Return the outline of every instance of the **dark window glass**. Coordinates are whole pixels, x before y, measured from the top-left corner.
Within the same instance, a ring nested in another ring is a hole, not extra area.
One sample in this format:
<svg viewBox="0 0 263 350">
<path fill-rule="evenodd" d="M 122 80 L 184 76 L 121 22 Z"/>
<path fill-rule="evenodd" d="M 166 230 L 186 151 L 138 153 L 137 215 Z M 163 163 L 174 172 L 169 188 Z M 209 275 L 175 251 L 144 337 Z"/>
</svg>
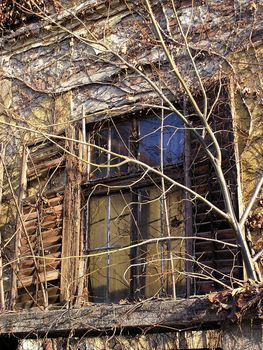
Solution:
<svg viewBox="0 0 263 350">
<path fill-rule="evenodd" d="M 93 178 L 102 178 L 107 176 L 108 174 L 108 167 L 107 169 L 108 161 L 108 153 L 104 151 L 102 151 L 94 147 L 91 151 L 91 163 L 94 163 L 92 164 L 90 177 Z M 108 149 L 108 142 L 109 130 L 108 128 L 104 128 L 95 132 L 91 135 L 91 143 L 93 143 L 96 145 L 105 149 Z"/>
<path fill-rule="evenodd" d="M 139 121 L 139 137 L 138 141 L 139 145 L 139 159 L 148 165 L 153 166 L 158 166 L 160 163 L 160 129 L 161 123 L 158 117 L 143 119 Z"/>
<path fill-rule="evenodd" d="M 118 124 L 111 127 L 111 151 L 121 155 L 129 155 L 129 151 L 130 147 L 129 143 L 131 132 L 131 123 L 125 122 L 127 123 L 122 123 L 118 125 Z M 120 174 L 124 174 L 128 172 L 128 165 L 127 163 L 117 167 L 115 167 L 111 168 L 110 173 L 112 175 Z M 110 164 L 117 164 L 123 161 L 123 158 L 116 157 L 112 155 L 111 156 L 111 160 Z"/>
<path fill-rule="evenodd" d="M 173 112 L 164 118 L 163 135 L 163 143 L 164 165 L 169 165 L 176 164 L 183 160 L 184 143 L 183 123 Z"/>
<path fill-rule="evenodd" d="M 174 113 L 172 113 L 164 117 L 163 126 L 162 123 L 161 118 L 156 117 L 145 119 L 139 121 L 139 159 L 149 165 L 154 166 L 160 166 L 161 162 L 161 153 L 163 148 L 163 166 L 176 164 L 182 160 L 183 156 L 184 143 L 183 130 L 183 124 Z M 163 138 L 161 138 L 161 134 L 163 131 Z"/>
<path fill-rule="evenodd" d="M 156 167 L 160 166 L 163 152 L 163 166 L 179 164 L 183 158 L 184 142 L 183 125 L 175 114 L 172 113 L 164 117 L 163 122 L 161 118 L 157 116 L 153 116 L 140 119 L 136 118 L 116 123 L 111 123 L 107 122 L 101 129 L 93 131 L 91 135 L 91 143 L 113 152 L 117 154 L 116 156 L 112 155 L 104 151 L 99 150 L 94 147 L 91 151 L 91 162 L 98 165 L 92 165 L 91 170 L 90 179 L 101 178 L 120 175 L 124 175 L 138 169 L 138 166 L 126 163 L 116 167 L 111 165 L 122 163 L 123 158 L 117 156 L 119 154 L 134 157 L 148 165 Z"/>
</svg>

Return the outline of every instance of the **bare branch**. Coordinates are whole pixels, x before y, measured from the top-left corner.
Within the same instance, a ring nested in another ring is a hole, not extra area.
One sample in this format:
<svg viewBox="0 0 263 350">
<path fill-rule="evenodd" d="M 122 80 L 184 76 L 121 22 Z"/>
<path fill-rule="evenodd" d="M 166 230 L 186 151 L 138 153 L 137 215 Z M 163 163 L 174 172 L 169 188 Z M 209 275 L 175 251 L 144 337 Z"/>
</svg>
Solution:
<svg viewBox="0 0 263 350">
<path fill-rule="evenodd" d="M 255 189 L 254 190 L 253 194 L 246 208 L 241 217 L 240 221 L 240 225 L 242 226 L 244 225 L 255 202 L 263 184 L 263 173 L 262 173 L 260 178 L 257 184 Z"/>
</svg>

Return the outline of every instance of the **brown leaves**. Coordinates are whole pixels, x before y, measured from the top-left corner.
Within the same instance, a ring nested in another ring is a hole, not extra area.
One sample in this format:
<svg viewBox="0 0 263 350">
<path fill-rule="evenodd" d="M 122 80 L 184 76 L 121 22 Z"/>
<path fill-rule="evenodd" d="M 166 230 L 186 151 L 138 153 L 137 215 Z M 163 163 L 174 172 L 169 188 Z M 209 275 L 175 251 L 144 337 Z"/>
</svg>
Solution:
<svg viewBox="0 0 263 350">
<path fill-rule="evenodd" d="M 255 1 L 252 1 L 250 6 L 250 10 L 252 11 L 256 11 L 257 9 L 257 5 Z"/>
<path fill-rule="evenodd" d="M 1 32 L 5 33 L 6 31 L 15 30 L 20 26 L 24 24 L 27 20 L 31 19 L 45 9 L 45 5 L 46 1 L 44 0 L 22 0 L 18 1 L 10 0 L 2 0 L 0 6 L 0 34 Z"/>
<path fill-rule="evenodd" d="M 60 12 L 60 11 L 62 8 L 61 0 L 53 0 L 53 4 L 54 8 L 57 13 Z"/>
<path fill-rule="evenodd" d="M 126 299 L 122 299 L 119 301 L 119 305 L 125 305 L 130 304 L 128 300 Z"/>
<path fill-rule="evenodd" d="M 247 227 L 251 230 L 258 229 L 262 229 L 263 227 L 263 214 L 262 212 L 258 212 L 248 217 L 247 222 Z"/>
<path fill-rule="evenodd" d="M 218 309 L 218 312 L 222 310 L 227 310 L 232 308 L 232 306 L 229 297 L 231 297 L 231 292 L 228 290 L 223 290 L 225 291 L 210 293 L 208 296 L 208 298 L 211 303 L 215 304 Z"/>
<path fill-rule="evenodd" d="M 248 218 L 246 222 L 246 227 L 252 231 L 258 229 L 262 229 L 263 227 L 263 198 L 260 198 L 258 202 L 258 204 L 257 208 L 255 208 L 253 212 Z"/>
<path fill-rule="evenodd" d="M 261 284 L 250 286 L 247 282 L 243 287 L 232 290 L 224 290 L 220 292 L 211 293 L 208 295 L 208 299 L 214 306 L 219 312 L 223 310 L 227 310 L 231 311 L 229 318 L 230 317 L 240 318 L 245 311 L 252 309 L 252 307 L 257 306 L 262 302 L 263 292 L 263 285 Z"/>
</svg>

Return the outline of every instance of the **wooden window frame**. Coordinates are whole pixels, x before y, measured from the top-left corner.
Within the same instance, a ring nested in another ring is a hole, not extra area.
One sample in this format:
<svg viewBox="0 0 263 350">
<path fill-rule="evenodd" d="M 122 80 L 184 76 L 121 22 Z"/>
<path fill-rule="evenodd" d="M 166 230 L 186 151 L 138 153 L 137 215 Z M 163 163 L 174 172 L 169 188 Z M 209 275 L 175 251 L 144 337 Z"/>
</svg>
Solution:
<svg viewBox="0 0 263 350">
<path fill-rule="evenodd" d="M 106 177 L 91 179 L 93 178 L 88 177 L 88 181 L 84 182 L 83 186 L 83 195 L 86 199 L 91 196 L 104 196 L 122 191 L 122 189 L 114 189 L 110 190 L 104 187 L 100 188 L 96 186 L 100 184 L 107 185 L 113 185 L 123 186 L 123 188 L 132 181 L 137 182 L 144 172 L 132 165 L 128 173 L 118 176 L 110 176 L 108 171 Z M 138 262 L 138 247 L 130 249 L 130 252 L 132 264 L 131 271 L 129 299 L 134 300 L 138 300 L 144 297 L 143 293 L 139 292 L 140 288 L 140 284 L 134 276 L 136 275 L 136 265 Z M 184 182 L 184 165 L 185 161 L 184 153 L 182 150 L 182 160 L 176 164 L 165 166 L 165 173 L 178 181 Z M 84 222 L 84 254 L 88 254 L 94 252 L 88 246 L 89 216 L 88 204 L 84 202 L 86 209 Z M 153 175 L 151 178 L 145 179 L 132 187 L 135 192 L 151 186 L 155 180 L 160 184 L 160 179 Z M 138 133 L 138 123 L 144 119 L 141 115 L 133 118 L 131 123 Z M 132 243 L 139 240 L 135 229 L 133 228 L 134 222 L 131 226 L 131 235 L 130 235 Z M 89 134 L 89 130 L 96 129 L 96 123 L 88 124 L 85 132 L 87 136 L 87 141 L 90 141 Z M 124 123 L 128 120 L 127 116 L 114 120 L 114 124 L 118 125 L 118 122 Z M 168 239 L 160 244 L 161 250 L 165 244 L 170 245 L 169 239 Z M 164 198 L 160 202 L 160 215 L 163 216 L 162 210 Z M 102 247 L 95 250 L 100 251 L 104 251 L 112 248 L 108 247 Z M 164 297 L 167 296 L 162 285 L 162 291 L 159 295 Z M 161 227 L 160 237 L 164 236 L 164 229 L 162 224 Z M 91 151 L 89 148 L 88 153 L 88 160 L 91 161 Z M 184 144 L 185 141 L 185 133 L 183 132 L 181 139 Z M 185 297 L 190 293 L 186 289 L 184 297 Z M 110 121 L 106 120 L 98 123 L 109 123 Z M 110 302 L 107 294 L 105 302 Z M 108 156 L 107 161 L 109 165 L 110 157 Z M 92 170 L 89 166 L 88 173 Z M 107 142 L 110 148 L 110 141 Z M 134 140 L 133 139 L 129 145 L 131 145 Z M 110 132 L 107 137 L 110 138 Z M 161 263 L 163 265 L 163 257 Z M 109 289 L 109 285 L 107 285 L 107 289 Z M 135 221 L 138 219 L 136 216 Z M 94 192 L 94 186 L 96 189 Z M 152 116 L 157 116 L 156 114 Z"/>
</svg>

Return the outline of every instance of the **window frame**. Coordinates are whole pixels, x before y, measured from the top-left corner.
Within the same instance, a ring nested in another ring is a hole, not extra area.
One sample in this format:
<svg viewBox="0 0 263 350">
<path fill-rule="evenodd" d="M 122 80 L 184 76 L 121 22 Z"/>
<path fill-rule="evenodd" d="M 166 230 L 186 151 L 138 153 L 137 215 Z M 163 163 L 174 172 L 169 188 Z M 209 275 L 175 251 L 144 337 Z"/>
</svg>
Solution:
<svg viewBox="0 0 263 350">
<path fill-rule="evenodd" d="M 94 249 L 90 249 L 88 244 L 89 238 L 89 211 L 86 199 L 95 196 L 105 196 L 121 192 L 125 186 L 132 181 L 136 182 L 140 179 L 144 171 L 133 165 L 131 165 L 131 171 L 122 175 L 116 175 L 94 178 L 89 178 L 82 184 L 85 208 L 84 229 L 84 253 L 87 254 L 97 251 L 109 251 L 115 248 L 107 247 L 103 247 Z M 138 261 L 138 251 L 142 247 L 137 247 L 129 249 L 131 265 L 130 274 L 129 300 L 138 300 L 145 297 L 140 291 L 140 282 L 135 278 Z M 183 144 L 180 152 L 181 158 L 177 163 L 163 166 L 166 174 L 176 180 L 184 182 L 184 169 L 185 157 L 184 153 L 185 141 L 185 131 L 182 125 L 182 129 L 180 138 Z M 96 131 L 95 126 L 98 125 L 108 124 L 108 126 L 112 122 L 114 126 L 126 122 L 131 116 L 126 116 L 117 117 L 113 120 L 102 120 L 97 123 L 87 124 L 85 131 L 90 143 L 90 138 L 89 131 Z M 133 191 L 139 191 L 151 186 L 155 180 L 157 184 L 161 184 L 161 179 L 156 174 L 137 183 L 132 187 Z M 132 116 L 132 127 L 137 129 L 138 134 L 138 125 L 140 121 L 149 118 L 156 117 L 161 118 L 156 114 L 151 114 L 144 117 L 141 112 L 139 116 Z M 138 235 L 133 227 L 134 224 L 134 219 L 131 225 L 131 233 L 130 231 L 131 244 L 138 240 Z M 166 244 L 167 246 L 167 251 L 171 252 L 171 243 L 169 239 L 158 243 L 163 251 Z M 168 291 L 164 291 L 163 281 L 161 282 L 162 290 L 159 297 L 168 297 Z M 165 199 L 163 196 L 163 200 L 159 200 L 160 214 L 163 218 L 163 203 Z M 117 185 L 122 187 L 119 189 L 114 188 L 112 189 L 102 186 L 97 186 L 100 184 L 111 186 Z M 90 164 L 91 156 L 91 146 L 89 146 L 88 153 L 88 159 Z M 104 302 L 113 302 L 109 300 L 108 291 Z M 178 295 L 178 297 L 186 297 L 187 293 L 185 284 L 185 290 L 184 295 Z M 162 224 L 160 236 L 164 236 L 164 229 Z M 90 173 L 91 169 L 90 165 L 86 173 Z M 107 290 L 109 290 L 109 281 L 107 281 Z M 161 266 L 165 258 L 162 256 Z M 168 113 L 165 117 L 172 115 L 172 113 Z M 108 131 L 108 140 L 111 136 Z M 181 122 L 177 116 L 177 121 Z M 138 149 L 138 145 L 133 148 Z M 106 144 L 110 145 L 109 140 Z M 109 155 L 107 161 L 109 164 Z M 131 145 L 129 139 L 129 146 Z M 184 206 L 182 205 L 183 211 Z"/>
<path fill-rule="evenodd" d="M 152 113 L 146 111 L 144 116 L 142 111 L 140 111 L 139 115 L 126 115 L 108 119 L 103 119 L 96 122 L 86 124 L 85 134 L 87 135 L 86 141 L 90 144 L 92 143 L 92 139 L 90 135 L 91 132 L 99 130 L 110 129 L 114 126 L 117 131 L 116 125 L 120 125 L 125 123 L 131 119 L 131 130 L 128 142 L 128 153 L 134 156 L 135 159 L 143 162 L 140 158 L 139 144 L 140 140 L 140 121 L 151 119 L 155 117 L 159 118 L 161 117 L 156 112 Z M 132 163 L 128 163 L 128 170 L 123 174 L 116 174 L 110 175 L 110 167 L 108 167 L 106 176 L 92 178 L 90 175 L 92 168 L 92 155 L 91 146 L 88 146 L 88 155 L 87 180 L 83 182 L 86 185 L 100 181 L 110 181 L 119 176 L 124 178 L 130 175 L 134 177 L 144 171 L 140 170 L 139 166 Z M 183 166 L 184 162 L 185 134 L 185 130 L 182 122 L 179 117 L 175 115 L 176 114 L 172 112 L 160 118 L 164 118 L 174 115 L 177 119 L 177 123 L 182 123 L 176 128 L 178 128 L 177 132 L 182 134 L 181 139 L 182 143 L 178 145 L 181 149 L 180 154 L 181 159 L 172 164 L 163 164 L 163 168 L 166 170 L 172 169 L 175 167 Z M 108 134 L 107 146 L 109 151 L 112 151 L 111 130 Z M 110 166 L 111 157 L 110 153 L 107 154 L 107 166 Z M 154 168 L 160 168 L 159 162 L 157 165 L 150 165 Z M 176 125 L 169 125 L 164 127 L 172 128 Z M 104 123 L 110 124 L 104 128 Z M 97 124 L 99 128 L 96 128 Z M 157 147 L 161 147 L 161 143 L 160 145 Z M 148 136 L 143 136 L 144 138 Z"/>
</svg>

